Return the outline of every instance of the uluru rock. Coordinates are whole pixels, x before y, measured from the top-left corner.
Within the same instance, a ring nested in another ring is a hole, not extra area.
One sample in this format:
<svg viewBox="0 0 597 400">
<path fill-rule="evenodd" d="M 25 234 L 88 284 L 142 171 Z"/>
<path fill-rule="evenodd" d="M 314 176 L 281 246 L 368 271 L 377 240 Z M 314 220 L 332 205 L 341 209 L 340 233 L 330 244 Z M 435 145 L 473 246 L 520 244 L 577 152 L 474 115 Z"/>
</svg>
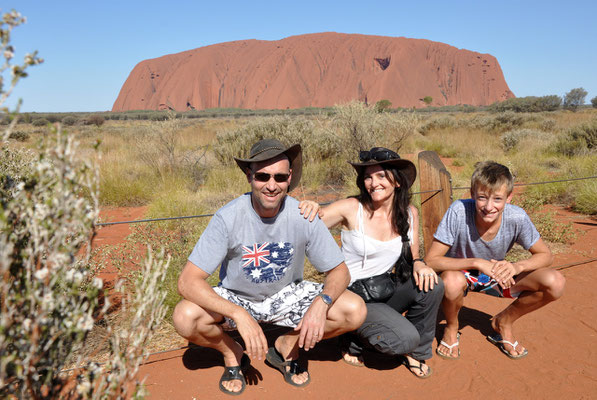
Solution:
<svg viewBox="0 0 597 400">
<path fill-rule="evenodd" d="M 121 89 L 112 111 L 172 109 L 179 110 L 218 108 L 275 109 L 330 106 L 358 99 L 372 104 L 381 99 L 389 99 L 394 107 L 423 107 L 423 97 L 432 96 L 434 105 L 485 105 L 515 97 L 508 87 L 497 59 L 490 55 L 456 48 L 447 44 L 420 39 L 333 33 L 319 33 L 288 37 L 278 41 L 244 40 L 212 45 L 143 61 L 136 65 Z"/>
</svg>

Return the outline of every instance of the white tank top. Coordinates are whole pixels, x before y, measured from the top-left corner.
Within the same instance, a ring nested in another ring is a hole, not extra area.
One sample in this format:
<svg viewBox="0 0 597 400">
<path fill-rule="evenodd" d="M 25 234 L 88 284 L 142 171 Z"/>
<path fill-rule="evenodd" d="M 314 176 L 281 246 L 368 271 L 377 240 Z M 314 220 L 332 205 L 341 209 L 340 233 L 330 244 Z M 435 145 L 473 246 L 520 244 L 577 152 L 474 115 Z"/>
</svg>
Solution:
<svg viewBox="0 0 597 400">
<path fill-rule="evenodd" d="M 341 230 L 342 251 L 345 258 L 345 262 L 351 274 L 351 279 L 350 284 L 359 279 L 366 278 L 384 273 L 390 270 L 394 265 L 401 253 L 402 249 L 402 240 L 401 235 L 388 241 L 381 241 L 367 236 L 364 231 L 363 210 L 362 204 L 359 202 L 356 221 L 357 225 L 354 230 Z M 410 241 L 412 237 L 412 215 L 409 208 L 409 227 L 408 237 Z"/>
</svg>

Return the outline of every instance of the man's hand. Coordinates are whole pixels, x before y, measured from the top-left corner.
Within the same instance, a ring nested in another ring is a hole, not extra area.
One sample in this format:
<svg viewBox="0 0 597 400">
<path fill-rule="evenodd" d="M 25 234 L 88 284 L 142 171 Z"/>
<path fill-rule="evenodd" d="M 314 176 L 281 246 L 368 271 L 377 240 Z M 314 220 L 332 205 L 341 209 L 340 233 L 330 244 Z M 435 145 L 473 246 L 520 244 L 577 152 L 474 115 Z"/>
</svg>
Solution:
<svg viewBox="0 0 597 400">
<path fill-rule="evenodd" d="M 498 282 L 502 288 L 506 289 L 509 288 L 515 284 L 514 276 L 521 272 L 515 265 L 509 262 L 504 260 L 499 261 L 491 259 L 491 262 L 494 263 L 491 269 L 491 274 L 490 276 Z"/>
<path fill-rule="evenodd" d="M 267 341 L 261 327 L 257 322 L 246 310 L 239 308 L 238 315 L 234 315 L 233 319 L 237 325 L 237 329 L 245 344 L 246 351 L 250 358 L 261 360 L 264 358 L 268 348 Z"/>
<path fill-rule="evenodd" d="M 324 215 L 318 203 L 310 200 L 302 200 L 299 204 L 300 213 L 306 219 L 308 218 L 311 223 L 314 220 L 316 215 L 319 214 L 320 218 Z"/>
<path fill-rule="evenodd" d="M 314 347 L 323 338 L 325 331 L 325 324 L 327 317 L 328 305 L 324 303 L 322 299 L 317 296 L 294 331 L 300 331 L 298 345 L 306 351 L 307 351 Z"/>
</svg>

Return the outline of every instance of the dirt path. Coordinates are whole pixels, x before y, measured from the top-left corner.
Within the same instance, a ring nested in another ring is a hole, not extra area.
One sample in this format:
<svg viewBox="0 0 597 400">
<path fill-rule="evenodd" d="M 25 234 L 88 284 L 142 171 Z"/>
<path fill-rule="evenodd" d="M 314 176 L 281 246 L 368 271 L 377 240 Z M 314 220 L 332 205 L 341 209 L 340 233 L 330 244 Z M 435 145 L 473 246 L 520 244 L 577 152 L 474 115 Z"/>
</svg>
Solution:
<svg viewBox="0 0 597 400">
<path fill-rule="evenodd" d="M 294 388 L 285 383 L 280 373 L 257 360 L 253 360 L 249 378 L 250 383 L 241 399 L 375 399 L 430 398 L 453 399 L 462 397 L 492 399 L 561 399 L 597 399 L 597 311 L 594 284 L 597 280 L 597 261 L 561 270 L 567 280 L 566 293 L 562 299 L 520 320 L 516 327 L 517 338 L 529 351 L 529 356 L 521 360 L 510 360 L 484 339 L 491 331 L 489 318 L 508 304 L 507 300 L 472 293 L 465 299 L 465 307 L 461 314 L 461 359 L 457 361 L 446 361 L 435 356 L 429 362 L 435 373 L 429 380 L 419 380 L 395 362 L 367 356 L 367 368 L 356 368 L 341 362 L 335 339 L 323 342 L 307 354 L 312 383 L 305 388 Z M 200 348 L 174 351 L 153 356 L 139 369 L 152 399 L 200 399 L 231 398 L 218 391 L 218 380 L 222 373 L 222 358 L 211 349 Z M 570 251 L 556 256 L 555 267 L 597 257 L 597 220 L 557 209 L 558 218 L 572 222 L 578 233 L 577 239 Z M 127 228 L 113 227 L 100 230 L 100 237 L 107 243 L 111 240 L 121 240 Z M 140 217 L 136 210 L 130 210 L 131 220 Z M 440 339 L 444 321 L 440 321 L 437 335 Z M 179 344 L 178 338 L 173 338 L 173 348 Z M 112 219 L 121 215 L 113 210 Z M 269 333 L 270 341 L 278 332 Z"/>
</svg>

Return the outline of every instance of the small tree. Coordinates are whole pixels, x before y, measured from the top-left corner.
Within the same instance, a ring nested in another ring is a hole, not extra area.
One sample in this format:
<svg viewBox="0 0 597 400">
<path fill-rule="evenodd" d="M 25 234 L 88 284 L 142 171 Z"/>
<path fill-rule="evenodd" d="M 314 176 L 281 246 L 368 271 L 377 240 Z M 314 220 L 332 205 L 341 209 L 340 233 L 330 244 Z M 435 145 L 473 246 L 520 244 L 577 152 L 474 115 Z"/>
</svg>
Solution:
<svg viewBox="0 0 597 400">
<path fill-rule="evenodd" d="M 597 96 L 595 96 L 595 97 L 591 99 L 591 103 L 593 108 L 597 108 Z"/>
<path fill-rule="evenodd" d="M 588 92 L 582 88 L 576 88 L 571 90 L 565 94 L 563 103 L 563 107 L 570 110 L 575 111 L 580 106 L 584 104 L 585 98 L 587 96 Z"/>
<path fill-rule="evenodd" d="M 383 99 L 376 102 L 375 106 L 375 110 L 379 113 L 383 112 L 389 109 L 392 105 L 391 101 L 390 101 L 386 99 Z"/>
<path fill-rule="evenodd" d="M 426 96 L 423 98 L 423 102 L 428 106 L 431 105 L 432 101 L 433 103 L 433 98 L 430 96 Z"/>
</svg>

